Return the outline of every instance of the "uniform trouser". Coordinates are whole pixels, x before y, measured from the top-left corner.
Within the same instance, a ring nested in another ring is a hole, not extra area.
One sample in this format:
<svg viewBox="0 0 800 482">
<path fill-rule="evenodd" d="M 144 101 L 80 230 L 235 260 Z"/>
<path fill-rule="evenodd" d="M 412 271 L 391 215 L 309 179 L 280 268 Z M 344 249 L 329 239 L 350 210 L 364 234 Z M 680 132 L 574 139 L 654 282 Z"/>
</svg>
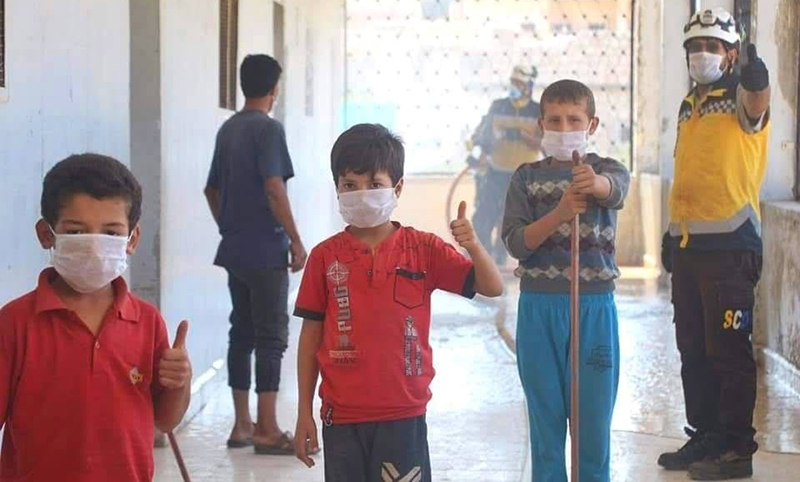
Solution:
<svg viewBox="0 0 800 482">
<path fill-rule="evenodd" d="M 239 270 L 228 269 L 230 292 L 233 306 L 230 318 L 228 361 L 229 387 L 239 390 L 249 390 L 251 383 L 252 354 L 255 349 L 256 392 L 273 392 L 279 389 L 282 356 L 288 345 L 288 270 L 284 269 Z"/>
<path fill-rule="evenodd" d="M 681 370 L 688 423 L 698 430 L 716 435 L 726 445 L 723 449 L 734 449 L 741 452 L 755 451 L 753 417 L 756 395 L 756 364 L 754 360 L 751 339 L 753 324 L 754 290 L 760 277 L 761 257 L 751 251 L 695 251 L 688 249 L 675 249 L 674 254 L 672 280 L 672 295 L 675 311 L 675 325 L 677 345 L 681 356 Z"/>
<path fill-rule="evenodd" d="M 570 299 L 568 295 L 523 292 L 520 297 L 517 330 L 517 357 L 519 371 L 528 406 L 532 459 L 532 480 L 536 482 L 566 482 L 565 449 L 567 423 L 570 412 Z M 619 377 L 619 350 L 617 313 L 613 293 L 601 294 L 588 294 L 580 296 L 580 415 L 579 428 L 580 482 L 606 482 L 610 481 L 610 430 Z"/>
<path fill-rule="evenodd" d="M 509 184 L 513 173 L 499 171 L 489 168 L 485 173 L 476 175 L 476 204 L 472 222 L 477 236 L 481 243 L 501 264 L 505 262 L 507 254 L 499 232 L 505 208 L 505 200 Z M 492 236 L 496 229 L 498 234 Z"/>
<path fill-rule="evenodd" d="M 389 421 L 324 426 L 322 431 L 324 452 L 325 482 L 431 482 L 430 456 L 428 447 L 426 417 L 423 415 L 415 418 Z"/>
</svg>

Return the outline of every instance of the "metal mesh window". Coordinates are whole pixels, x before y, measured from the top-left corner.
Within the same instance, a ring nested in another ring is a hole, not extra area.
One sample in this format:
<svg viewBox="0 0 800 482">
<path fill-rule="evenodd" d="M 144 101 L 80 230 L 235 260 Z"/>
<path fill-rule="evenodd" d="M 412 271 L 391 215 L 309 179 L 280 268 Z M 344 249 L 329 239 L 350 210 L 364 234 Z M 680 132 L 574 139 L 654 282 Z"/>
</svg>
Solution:
<svg viewBox="0 0 800 482">
<path fill-rule="evenodd" d="M 236 110 L 237 78 L 238 23 L 239 0 L 220 0 L 220 76 L 219 80 L 220 90 L 219 97 L 220 107 L 224 109 Z"/>
<path fill-rule="evenodd" d="M 4 0 L 0 0 L 0 88 L 5 88 L 6 86 L 5 47 L 5 19 Z"/>
<path fill-rule="evenodd" d="M 360 122 L 380 122 L 401 135 L 407 143 L 406 171 L 412 173 L 449 173 L 457 171 L 463 163 L 465 140 L 469 138 L 493 100 L 508 96 L 509 77 L 515 64 L 538 69 L 532 97 L 537 101 L 546 85 L 563 78 L 577 79 L 588 85 L 595 95 L 600 128 L 590 141 L 590 149 L 630 165 L 632 85 L 631 67 L 632 51 L 632 0 L 347 0 L 347 88 L 346 121 L 348 125 Z"/>
</svg>

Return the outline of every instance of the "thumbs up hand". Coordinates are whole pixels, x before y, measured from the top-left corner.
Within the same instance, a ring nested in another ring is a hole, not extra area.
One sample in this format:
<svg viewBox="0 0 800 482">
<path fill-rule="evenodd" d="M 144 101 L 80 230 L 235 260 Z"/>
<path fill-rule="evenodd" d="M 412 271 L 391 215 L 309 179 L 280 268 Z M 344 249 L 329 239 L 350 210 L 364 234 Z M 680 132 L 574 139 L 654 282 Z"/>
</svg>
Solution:
<svg viewBox="0 0 800 482">
<path fill-rule="evenodd" d="M 463 200 L 459 205 L 458 212 L 458 216 L 456 220 L 452 221 L 450 226 L 453 237 L 459 245 L 471 253 L 479 245 L 471 222 L 466 217 L 466 212 L 467 204 Z"/>
<path fill-rule="evenodd" d="M 756 45 L 751 43 L 747 49 L 747 57 L 748 63 L 741 68 L 741 84 L 744 89 L 750 92 L 760 92 L 766 89 L 769 85 L 769 72 L 763 60 L 758 55 Z"/>
<path fill-rule="evenodd" d="M 182 320 L 178 327 L 172 348 L 165 349 L 162 353 L 160 363 L 158 376 L 160 384 L 164 387 L 171 390 L 184 388 L 190 384 L 192 376 L 191 366 L 186 348 L 186 339 L 188 331 L 188 321 Z"/>
</svg>

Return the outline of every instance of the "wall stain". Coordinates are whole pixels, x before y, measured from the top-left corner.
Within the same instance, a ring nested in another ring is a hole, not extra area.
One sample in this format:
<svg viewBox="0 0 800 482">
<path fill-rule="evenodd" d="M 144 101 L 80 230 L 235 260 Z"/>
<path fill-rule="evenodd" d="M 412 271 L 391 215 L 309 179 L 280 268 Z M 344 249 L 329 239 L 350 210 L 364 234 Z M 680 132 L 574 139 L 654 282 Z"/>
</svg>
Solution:
<svg viewBox="0 0 800 482">
<path fill-rule="evenodd" d="M 798 0 L 780 0 L 780 4 L 777 10 L 774 32 L 774 41 L 778 48 L 779 65 L 771 69 L 771 73 L 777 76 L 778 84 L 783 97 L 793 111 L 797 114 L 798 65 L 800 61 L 800 39 L 798 39 L 798 7 Z"/>
</svg>

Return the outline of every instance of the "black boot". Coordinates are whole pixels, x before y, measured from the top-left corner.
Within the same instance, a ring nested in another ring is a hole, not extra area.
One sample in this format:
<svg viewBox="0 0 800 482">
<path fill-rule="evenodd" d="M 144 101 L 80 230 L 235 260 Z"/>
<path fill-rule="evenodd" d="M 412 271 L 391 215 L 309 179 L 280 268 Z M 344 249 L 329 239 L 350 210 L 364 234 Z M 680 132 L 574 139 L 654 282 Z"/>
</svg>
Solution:
<svg viewBox="0 0 800 482">
<path fill-rule="evenodd" d="M 747 478 L 753 476 L 752 457 L 758 446 L 753 440 L 743 446 L 734 447 L 722 445 L 719 450 L 711 450 L 703 460 L 691 464 L 689 468 L 690 479 L 707 481 L 716 480 L 727 480 Z"/>
<path fill-rule="evenodd" d="M 662 453 L 658 460 L 658 464 L 666 470 L 688 470 L 691 464 L 701 461 L 705 458 L 708 452 L 703 442 L 703 434 L 699 431 L 694 431 L 686 427 L 684 430 L 690 438 L 686 444 L 675 452 Z"/>
</svg>

